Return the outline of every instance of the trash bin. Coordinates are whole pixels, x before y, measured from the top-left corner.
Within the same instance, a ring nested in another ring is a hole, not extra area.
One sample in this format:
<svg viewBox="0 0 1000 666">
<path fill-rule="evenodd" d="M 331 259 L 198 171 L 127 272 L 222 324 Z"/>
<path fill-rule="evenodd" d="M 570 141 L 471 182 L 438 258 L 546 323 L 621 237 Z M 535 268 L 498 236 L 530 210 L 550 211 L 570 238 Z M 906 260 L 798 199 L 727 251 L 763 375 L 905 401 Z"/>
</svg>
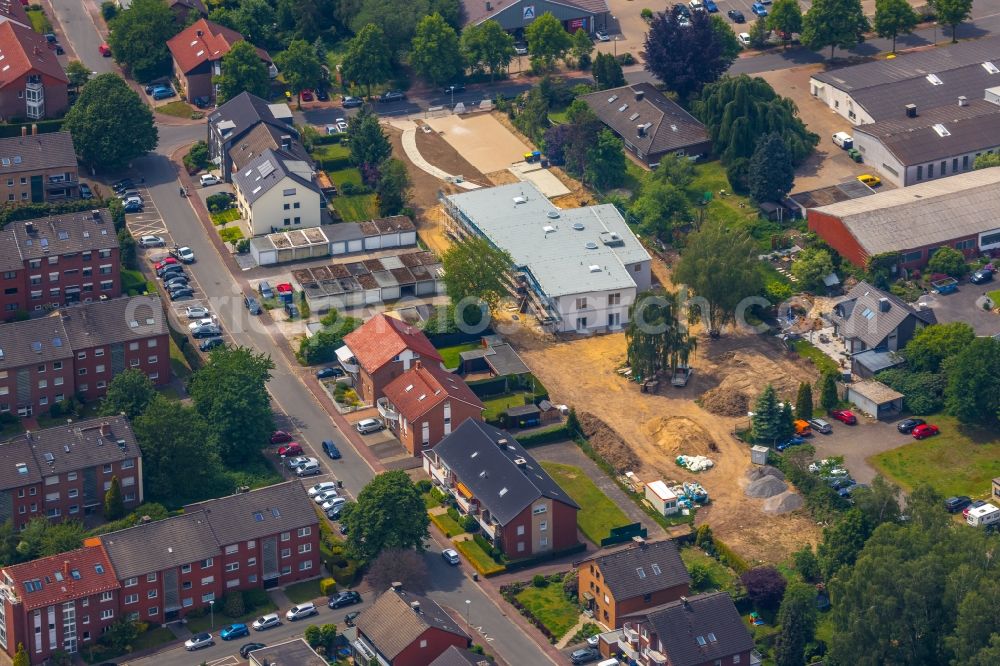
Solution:
<svg viewBox="0 0 1000 666">
<path fill-rule="evenodd" d="M 343 487 L 343 481 L 341 480 L 337 480 L 337 487 L 340 489 L 344 488 Z"/>
<path fill-rule="evenodd" d="M 478 572 L 473 572 L 472 577 L 474 581 L 478 582 L 479 578 L 479 576 Z"/>
</svg>

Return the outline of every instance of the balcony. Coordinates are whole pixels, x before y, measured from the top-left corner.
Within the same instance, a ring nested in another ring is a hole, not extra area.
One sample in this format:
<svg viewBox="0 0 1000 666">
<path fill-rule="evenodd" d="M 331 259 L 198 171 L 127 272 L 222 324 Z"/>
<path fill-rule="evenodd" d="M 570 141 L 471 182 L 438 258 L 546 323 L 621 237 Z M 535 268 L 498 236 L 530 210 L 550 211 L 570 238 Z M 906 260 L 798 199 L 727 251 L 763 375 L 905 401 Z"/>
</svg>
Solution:
<svg viewBox="0 0 1000 666">
<path fill-rule="evenodd" d="M 481 516 L 478 517 L 478 521 L 484 533 L 488 536 L 490 540 L 495 540 L 497 536 L 497 526 L 485 520 Z"/>
<path fill-rule="evenodd" d="M 647 659 L 649 664 L 667 664 L 667 658 L 660 652 L 646 648 L 643 652 L 644 657 Z"/>
<path fill-rule="evenodd" d="M 443 466 L 435 464 L 432 460 L 425 455 L 425 460 L 424 469 L 429 472 L 433 479 L 445 489 L 450 489 L 452 485 L 447 472 Z"/>
<path fill-rule="evenodd" d="M 350 349 L 346 345 L 337 349 L 335 353 L 341 365 L 345 371 L 353 375 L 356 375 L 360 369 L 354 356 Z"/>
<path fill-rule="evenodd" d="M 622 628 L 622 632 L 624 635 L 626 641 L 638 645 L 639 637 L 638 632 L 630 627 L 627 622 Z"/>
<path fill-rule="evenodd" d="M 78 186 L 78 180 L 74 178 L 67 179 L 60 177 L 51 177 L 44 183 L 47 190 L 72 188 Z"/>
<path fill-rule="evenodd" d="M 387 398 L 383 397 L 376 400 L 376 406 L 379 413 L 387 422 L 393 422 L 386 424 L 391 426 L 393 423 L 397 422 L 399 418 L 399 414 L 391 403 Z"/>
<path fill-rule="evenodd" d="M 628 659 L 630 663 L 635 663 L 639 661 L 639 652 L 629 643 L 625 641 L 619 640 L 618 644 L 618 648 Z"/>
</svg>

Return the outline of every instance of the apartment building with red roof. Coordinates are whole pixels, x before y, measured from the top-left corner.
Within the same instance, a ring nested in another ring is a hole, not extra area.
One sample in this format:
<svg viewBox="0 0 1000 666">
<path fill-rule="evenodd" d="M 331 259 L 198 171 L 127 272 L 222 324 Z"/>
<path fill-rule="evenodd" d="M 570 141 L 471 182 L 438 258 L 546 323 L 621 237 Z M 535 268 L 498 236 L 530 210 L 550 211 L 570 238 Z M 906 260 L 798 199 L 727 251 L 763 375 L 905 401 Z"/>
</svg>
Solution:
<svg viewBox="0 0 1000 666">
<path fill-rule="evenodd" d="M 412 367 L 386 385 L 383 396 L 376 401 L 378 411 L 394 434 L 413 456 L 420 456 L 421 452 L 434 446 L 467 419 L 481 420 L 485 406 L 462 378 L 433 364 L 424 365 L 418 358 Z"/>
<path fill-rule="evenodd" d="M 13 18 L 3 17 L 0 28 L 0 121 L 5 122 L 61 117 L 68 108 L 68 78 L 45 37 Z M 10 7 L 20 4 L 14 1 Z"/>
<path fill-rule="evenodd" d="M 215 101 L 215 88 L 211 79 L 222 74 L 222 59 L 237 42 L 245 40 L 239 32 L 202 18 L 169 40 L 167 44 L 172 56 L 174 73 L 189 102 L 203 96 Z M 265 50 L 256 47 L 257 55 L 267 64 L 272 75 L 276 75 L 271 58 Z"/>
<path fill-rule="evenodd" d="M 424 365 L 441 364 L 441 356 L 421 330 L 399 319 L 385 314 L 378 314 L 344 338 L 344 346 L 337 350 L 337 356 L 344 368 L 354 378 L 354 387 L 363 402 L 373 404 L 384 395 L 385 388 L 388 384 L 415 365 L 416 360 L 422 360 Z"/>
</svg>

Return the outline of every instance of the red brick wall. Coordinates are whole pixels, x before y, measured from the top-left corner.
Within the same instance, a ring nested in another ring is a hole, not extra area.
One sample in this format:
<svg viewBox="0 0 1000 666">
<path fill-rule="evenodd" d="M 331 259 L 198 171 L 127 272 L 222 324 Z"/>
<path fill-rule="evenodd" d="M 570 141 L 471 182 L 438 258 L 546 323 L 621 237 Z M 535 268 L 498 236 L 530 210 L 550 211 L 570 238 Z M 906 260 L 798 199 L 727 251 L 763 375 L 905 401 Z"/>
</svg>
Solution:
<svg viewBox="0 0 1000 666">
<path fill-rule="evenodd" d="M 12 657 L 16 651 L 18 643 L 23 643 L 32 665 L 43 663 L 54 652 L 49 648 L 48 607 L 38 609 L 42 631 L 40 635 L 40 650 L 36 650 L 34 626 L 34 610 L 26 611 L 23 604 L 12 605 L 4 600 L 7 619 L 6 623 L 8 642 L 5 652 Z M 101 594 L 75 599 L 76 625 L 78 652 L 84 652 L 88 646 L 94 645 L 103 633 L 104 628 L 109 626 L 120 618 L 119 607 L 119 592 L 114 590 L 111 601 L 101 601 Z M 64 633 L 62 603 L 55 605 L 55 633 L 57 649 L 62 650 Z M 102 619 L 101 614 L 104 609 L 114 609 L 114 617 Z"/>
<path fill-rule="evenodd" d="M 23 286 L 28 310 L 38 310 L 47 305 L 58 306 L 66 304 L 66 288 L 71 287 L 80 287 L 79 301 L 96 300 L 102 295 L 112 299 L 121 295 L 120 259 L 118 247 L 105 250 L 95 250 L 72 255 L 60 255 L 56 264 L 50 264 L 45 260 L 37 262 L 33 268 L 30 261 L 26 263 Z M 53 295 L 51 289 L 59 288 L 58 294 Z M 105 252 L 109 255 L 101 257 L 101 252 Z M 31 284 L 34 277 L 35 284 Z"/>
<path fill-rule="evenodd" d="M 9 321 L 16 315 L 18 310 L 27 310 L 27 291 L 25 285 L 26 278 L 24 270 L 15 270 L 13 271 L 0 271 L 0 319 Z"/>
<path fill-rule="evenodd" d="M 392 666 L 426 666 L 432 662 L 452 645 L 461 648 L 469 647 L 469 641 L 455 634 L 435 628 L 429 628 L 391 661 Z M 421 647 L 422 642 L 426 643 Z"/>
<path fill-rule="evenodd" d="M 821 213 L 810 209 L 807 214 L 809 230 L 814 231 L 843 257 L 859 267 L 863 267 L 867 259 L 867 254 L 854 237 L 837 217 Z"/>
<path fill-rule="evenodd" d="M 0 114 L 5 122 L 14 119 L 27 120 L 27 108 L 24 93 L 26 89 L 27 77 L 31 75 L 41 76 L 44 89 L 45 113 L 45 118 L 56 118 L 64 115 L 68 105 L 68 95 L 67 84 L 33 69 L 20 78 L 9 82 L 0 89 Z M 55 59 L 55 51 L 48 54 Z"/>
<path fill-rule="evenodd" d="M 572 546 L 578 543 L 577 532 L 577 509 L 558 501 L 553 501 L 551 523 L 550 528 L 552 536 L 552 549 L 558 551 Z"/>
<path fill-rule="evenodd" d="M 408 422 L 405 434 L 400 426 L 395 429 L 396 433 L 404 447 L 414 456 L 422 455 L 423 423 L 429 423 L 429 448 L 432 448 L 445 437 L 444 426 L 444 403 L 442 402 L 427 412 L 415 422 Z M 458 400 L 451 400 L 451 428 L 452 432 L 465 421 L 469 419 L 481 420 L 482 411 L 477 407 Z"/>
<path fill-rule="evenodd" d="M 55 361 L 49 361 L 6 370 L 6 377 L 0 376 L 0 386 L 8 391 L 5 395 L 0 395 L 0 404 L 9 405 L 10 412 L 16 415 L 18 408 L 22 403 L 18 400 L 17 383 L 19 372 L 26 369 L 29 378 L 28 383 L 31 389 L 30 403 L 34 414 L 45 413 L 58 397 L 67 398 L 74 394 L 73 363 L 71 357 Z M 45 405 L 39 404 L 43 398 L 47 400 Z M 61 369 L 56 368 L 61 363 Z M 56 384 L 61 380 L 63 384 Z"/>
<path fill-rule="evenodd" d="M 153 379 L 154 384 L 161 385 L 170 382 L 169 338 L 167 334 L 112 345 L 100 345 L 85 349 L 75 349 L 75 375 L 77 390 L 87 401 L 106 395 L 107 385 L 114 377 L 112 363 L 113 349 L 119 346 L 123 347 L 125 368 L 138 368 Z M 150 341 L 156 342 L 153 346 L 149 345 Z"/>
</svg>

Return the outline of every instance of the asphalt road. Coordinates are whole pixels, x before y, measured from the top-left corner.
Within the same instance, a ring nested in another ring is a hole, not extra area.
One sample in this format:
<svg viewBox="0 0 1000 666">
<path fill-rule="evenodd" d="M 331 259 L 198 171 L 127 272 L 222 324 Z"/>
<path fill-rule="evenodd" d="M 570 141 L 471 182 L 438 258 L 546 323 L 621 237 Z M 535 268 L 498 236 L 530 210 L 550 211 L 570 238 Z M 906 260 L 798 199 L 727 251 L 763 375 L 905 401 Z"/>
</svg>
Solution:
<svg viewBox="0 0 1000 666">
<path fill-rule="evenodd" d="M 83 0 L 50 0 L 64 34 L 64 40 L 71 45 L 77 56 L 90 70 L 99 74 L 117 71 L 111 58 L 102 57 L 99 52 L 99 47 L 104 40 L 99 33 L 93 20 L 86 8 Z"/>
</svg>

